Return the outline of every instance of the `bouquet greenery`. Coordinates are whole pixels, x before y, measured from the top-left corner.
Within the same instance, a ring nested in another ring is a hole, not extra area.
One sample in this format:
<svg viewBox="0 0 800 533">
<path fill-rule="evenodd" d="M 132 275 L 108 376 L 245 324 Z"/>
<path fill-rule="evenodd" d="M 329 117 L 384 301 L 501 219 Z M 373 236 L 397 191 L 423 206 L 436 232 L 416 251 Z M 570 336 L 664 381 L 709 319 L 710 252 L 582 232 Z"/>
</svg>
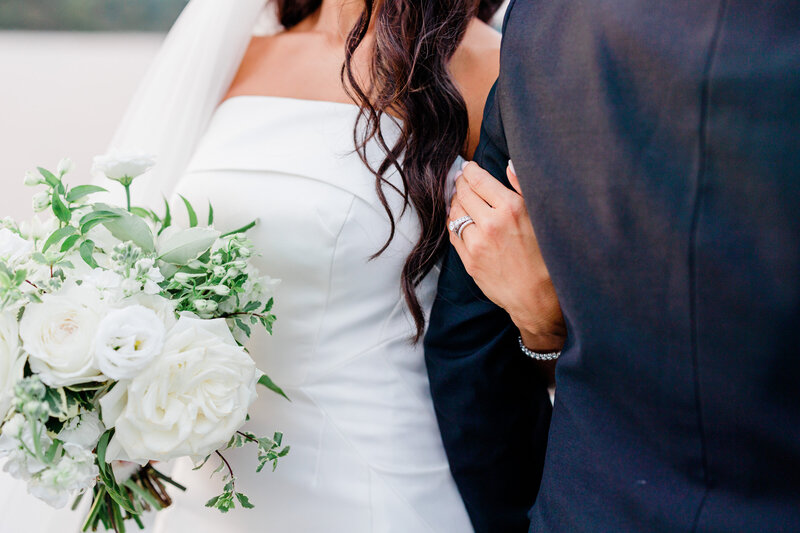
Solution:
<svg viewBox="0 0 800 533">
<path fill-rule="evenodd" d="M 201 466 L 212 457 L 219 461 L 224 483 L 222 493 L 205 504 L 226 512 L 237 505 L 253 508 L 246 495 L 236 491 L 234 474 L 223 451 L 251 443 L 257 450 L 257 471 L 289 453 L 279 432 L 268 438 L 241 431 L 260 384 L 285 397 L 283 391 L 258 369 L 243 345 L 255 326 L 272 332 L 272 280 L 260 274 L 253 264 L 254 246 L 244 233 L 256 223 L 225 233 L 214 228 L 214 212 L 209 204 L 207 224 L 199 224 L 196 209 L 183 197 L 190 227 L 176 228 L 166 200 L 163 213 L 130 204 L 130 189 L 136 178 L 149 170 L 155 162 L 149 155 L 113 155 L 95 158 L 94 170 L 121 184 L 127 193 L 124 207 L 89 200 L 107 190 L 94 184 L 70 187 L 63 181 L 73 165 L 64 159 L 55 173 L 42 168 L 25 176 L 26 185 L 43 188 L 34 198 L 35 219 L 21 224 L 7 218 L 0 223 L 0 457 L 6 457 L 4 471 L 27 482 L 29 492 L 58 508 L 89 494 L 93 498 L 83 531 L 103 526 L 122 533 L 128 519 L 143 527 L 140 516 L 145 510 L 166 508 L 171 502 L 166 486 L 184 488 L 151 464 L 188 456 Z"/>
</svg>

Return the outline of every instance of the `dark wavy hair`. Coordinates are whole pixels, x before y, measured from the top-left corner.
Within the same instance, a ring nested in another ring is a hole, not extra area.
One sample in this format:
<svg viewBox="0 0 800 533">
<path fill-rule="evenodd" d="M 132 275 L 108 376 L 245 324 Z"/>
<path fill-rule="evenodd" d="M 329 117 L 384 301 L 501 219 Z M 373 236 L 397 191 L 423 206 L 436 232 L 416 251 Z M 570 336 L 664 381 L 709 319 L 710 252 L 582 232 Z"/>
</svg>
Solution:
<svg viewBox="0 0 800 533">
<path fill-rule="evenodd" d="M 346 39 L 345 61 L 341 73 L 342 82 L 350 97 L 359 105 L 361 110 L 354 132 L 355 149 L 376 177 L 376 191 L 390 221 L 390 234 L 385 244 L 373 257 L 377 257 L 387 249 L 395 235 L 396 222 L 385 193 L 402 194 L 407 208 L 411 204 L 418 214 L 422 234 L 405 262 L 402 274 L 402 290 L 417 327 L 415 342 L 420 339 L 425 327 L 424 313 L 414 290 L 435 265 L 448 243 L 446 232 L 446 177 L 456 158 L 465 148 L 470 130 L 466 104 L 449 71 L 449 63 L 474 16 L 487 22 L 502 4 L 502 0 L 364 0 L 364 11 Z M 284 27 L 291 28 L 316 11 L 323 0 L 277 0 L 279 18 Z M 355 50 L 363 43 L 371 24 L 374 28 L 375 38 L 368 86 L 360 86 L 353 72 L 352 62 Z M 401 129 L 400 137 L 391 146 L 381 132 L 381 120 L 384 115 L 392 117 Z M 384 160 L 374 169 L 366 159 L 366 145 L 374 138 L 386 154 Z M 385 176 L 396 169 L 404 184 L 402 190 L 389 182 Z"/>
</svg>

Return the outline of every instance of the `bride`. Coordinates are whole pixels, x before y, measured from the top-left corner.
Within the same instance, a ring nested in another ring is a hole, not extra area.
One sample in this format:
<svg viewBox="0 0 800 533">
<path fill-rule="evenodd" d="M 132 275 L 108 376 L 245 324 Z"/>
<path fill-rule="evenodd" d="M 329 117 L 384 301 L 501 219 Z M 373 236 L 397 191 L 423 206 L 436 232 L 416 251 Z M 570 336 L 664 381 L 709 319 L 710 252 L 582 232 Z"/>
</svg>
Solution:
<svg viewBox="0 0 800 533">
<path fill-rule="evenodd" d="M 219 479 L 208 479 L 214 464 L 194 473 L 189 463 L 178 464 L 172 474 L 190 489 L 156 518 L 155 532 L 189 531 L 386 532 L 466 532 L 472 527 L 447 465 L 429 393 L 420 340 L 436 289 L 436 263 L 446 241 L 446 179 L 459 155 L 469 159 L 478 141 L 484 101 L 498 71 L 499 35 L 476 18 L 477 0 L 428 1 L 424 0 L 277 0 L 276 6 L 282 32 L 252 38 L 221 104 L 213 112 L 174 191 L 199 204 L 209 201 L 227 218 L 217 220 L 217 226 L 235 228 L 257 217 L 260 224 L 249 233 L 261 254 L 259 269 L 282 280 L 277 290 L 275 336 L 256 336 L 249 347 L 259 366 L 284 388 L 292 402 L 265 392 L 251 411 L 250 427 L 256 434 L 282 430 L 292 450 L 273 473 L 255 474 L 250 451 L 229 454 L 238 489 L 249 495 L 256 508 L 223 515 L 202 505 L 219 490 Z"/>
<path fill-rule="evenodd" d="M 256 473 L 251 449 L 226 455 L 236 476 L 237 490 L 248 495 L 255 508 L 222 514 L 203 505 L 220 490 L 220 479 L 209 477 L 216 463 L 194 472 L 190 463 L 177 463 L 171 474 L 190 490 L 173 492 L 174 504 L 155 518 L 154 531 L 229 532 L 271 531 L 302 532 L 471 532 L 470 520 L 449 470 L 430 396 L 420 339 L 435 295 L 438 259 L 448 239 L 445 233 L 449 177 L 476 149 L 485 99 L 498 73 L 500 35 L 484 23 L 502 2 L 498 0 L 278 0 L 266 6 L 264 0 L 192 0 L 174 27 L 131 106 L 112 145 L 119 150 L 141 149 L 159 155 L 159 165 L 134 188 L 134 200 L 156 206 L 162 195 L 182 194 L 198 206 L 211 201 L 217 214 L 216 227 L 233 229 L 258 218 L 259 224 L 249 232 L 260 254 L 258 269 L 282 281 L 276 289 L 274 336 L 255 334 L 248 347 L 257 363 L 285 390 L 291 402 L 265 390 L 251 410 L 249 429 L 259 435 L 281 430 L 292 449 L 273 472 Z"/>
</svg>

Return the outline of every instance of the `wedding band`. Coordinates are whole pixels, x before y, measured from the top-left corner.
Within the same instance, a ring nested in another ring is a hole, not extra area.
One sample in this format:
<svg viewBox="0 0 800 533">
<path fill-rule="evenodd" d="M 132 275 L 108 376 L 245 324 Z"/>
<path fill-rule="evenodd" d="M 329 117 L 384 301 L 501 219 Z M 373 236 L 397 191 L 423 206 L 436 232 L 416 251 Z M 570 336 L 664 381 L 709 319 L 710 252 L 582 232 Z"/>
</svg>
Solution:
<svg viewBox="0 0 800 533">
<path fill-rule="evenodd" d="M 474 224 L 474 221 L 471 216 L 467 215 L 454 220 L 449 223 L 449 230 L 454 233 L 456 233 L 460 239 L 464 228 L 470 224 Z"/>
<path fill-rule="evenodd" d="M 460 239 L 462 238 L 462 234 L 466 227 L 470 225 L 471 224 L 475 224 L 474 220 L 470 218 L 470 219 L 466 221 L 458 228 L 457 233 L 458 238 Z"/>
</svg>

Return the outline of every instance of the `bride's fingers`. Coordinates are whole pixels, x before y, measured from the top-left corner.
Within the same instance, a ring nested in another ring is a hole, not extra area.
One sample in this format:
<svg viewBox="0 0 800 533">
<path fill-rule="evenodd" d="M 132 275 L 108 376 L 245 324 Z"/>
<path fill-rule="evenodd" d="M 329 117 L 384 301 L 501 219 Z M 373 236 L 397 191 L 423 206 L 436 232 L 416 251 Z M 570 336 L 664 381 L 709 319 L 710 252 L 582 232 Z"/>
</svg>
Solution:
<svg viewBox="0 0 800 533">
<path fill-rule="evenodd" d="M 493 211 L 492 207 L 483 200 L 471 187 L 466 178 L 462 177 L 456 181 L 456 193 L 459 201 L 462 205 L 467 213 L 476 221 L 490 217 Z"/>
<path fill-rule="evenodd" d="M 512 160 L 508 160 L 508 166 L 506 172 L 510 183 L 516 192 L 521 196 L 523 196 L 522 190 Z"/>
</svg>

